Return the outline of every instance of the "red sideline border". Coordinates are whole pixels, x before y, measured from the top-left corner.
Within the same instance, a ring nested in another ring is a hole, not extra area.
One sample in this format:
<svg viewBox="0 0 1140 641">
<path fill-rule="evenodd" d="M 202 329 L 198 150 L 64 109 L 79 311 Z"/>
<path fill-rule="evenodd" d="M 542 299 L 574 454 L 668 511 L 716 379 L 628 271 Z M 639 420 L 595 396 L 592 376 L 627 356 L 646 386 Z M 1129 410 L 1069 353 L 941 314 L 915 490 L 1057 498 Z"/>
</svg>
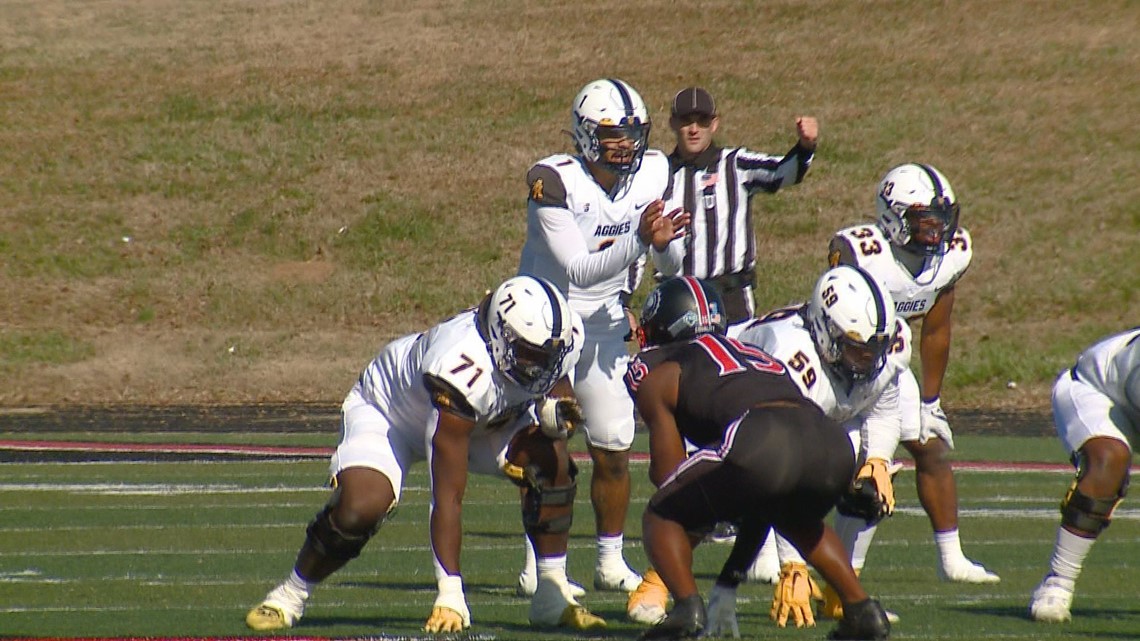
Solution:
<svg viewBox="0 0 1140 641">
<path fill-rule="evenodd" d="M 127 443 L 31 440 L 0 440 L 0 451 L 56 452 L 61 453 L 89 453 L 219 455 L 257 456 L 286 459 L 307 458 L 325 459 L 332 455 L 333 449 L 325 447 L 306 447 L 238 445 Z M 1058 472 L 1071 473 L 1073 469 L 1069 464 L 1061 463 L 983 461 L 956 461 L 953 465 L 956 470 L 984 472 Z M 631 453 L 631 461 L 644 462 L 649 459 L 646 453 Z M 574 453 L 573 458 L 577 461 L 589 461 L 589 456 L 584 453 Z M 904 469 L 913 469 L 913 460 L 901 460 Z"/>
</svg>

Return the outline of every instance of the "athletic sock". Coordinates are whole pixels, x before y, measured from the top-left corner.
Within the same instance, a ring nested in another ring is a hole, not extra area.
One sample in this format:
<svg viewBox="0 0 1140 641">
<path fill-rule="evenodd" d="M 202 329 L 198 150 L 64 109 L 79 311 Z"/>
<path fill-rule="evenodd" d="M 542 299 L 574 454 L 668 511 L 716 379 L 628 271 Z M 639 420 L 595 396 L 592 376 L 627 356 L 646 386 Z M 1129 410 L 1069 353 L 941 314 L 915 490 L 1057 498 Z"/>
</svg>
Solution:
<svg viewBox="0 0 1140 641">
<path fill-rule="evenodd" d="M 598 565 L 603 566 L 614 564 L 626 564 L 622 555 L 624 540 L 624 535 L 620 533 L 616 535 L 598 535 L 597 539 L 598 559 Z"/>
<path fill-rule="evenodd" d="M 948 566 L 957 562 L 969 562 L 962 550 L 958 528 L 945 531 L 934 531 L 934 538 L 940 553 L 943 566 Z"/>
<path fill-rule="evenodd" d="M 566 553 L 554 556 L 542 557 L 537 558 L 537 571 L 539 577 L 554 580 L 560 583 L 565 583 L 568 581 L 566 572 L 567 562 L 567 558 Z"/>
<path fill-rule="evenodd" d="M 1051 559 L 1051 571 L 1054 575 L 1074 581 L 1078 578 L 1083 566 L 1083 562 L 1096 539 L 1081 537 L 1059 526 L 1053 555 Z"/>
<path fill-rule="evenodd" d="M 525 558 L 524 567 L 522 573 L 528 575 L 536 575 L 536 554 L 531 540 L 529 536 L 524 536 L 525 546 Z"/>
</svg>

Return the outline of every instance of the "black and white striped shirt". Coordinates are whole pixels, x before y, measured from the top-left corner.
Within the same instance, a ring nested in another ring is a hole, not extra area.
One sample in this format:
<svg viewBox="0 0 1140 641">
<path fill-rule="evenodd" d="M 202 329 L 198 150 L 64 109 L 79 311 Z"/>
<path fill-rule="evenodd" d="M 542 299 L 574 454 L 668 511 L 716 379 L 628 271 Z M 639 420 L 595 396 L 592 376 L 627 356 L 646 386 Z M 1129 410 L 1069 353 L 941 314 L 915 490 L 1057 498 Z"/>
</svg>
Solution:
<svg viewBox="0 0 1140 641">
<path fill-rule="evenodd" d="M 774 156 L 739 147 L 723 148 L 713 145 L 689 162 L 684 161 L 676 149 L 669 157 L 674 185 L 672 198 L 666 202 L 665 213 L 681 207 L 692 215 L 685 243 L 672 243 L 669 247 L 669 260 L 660 260 L 657 269 L 665 276 L 683 274 L 713 281 L 724 296 L 726 290 L 741 290 L 751 285 L 756 261 L 756 244 L 750 196 L 758 192 L 774 193 L 782 187 L 801 182 L 813 161 L 814 151 L 797 144 L 785 156 Z M 726 299 L 730 312 L 730 322 L 739 322 L 732 319 L 733 304 Z M 749 299 L 747 306 L 750 314 L 752 305 Z"/>
<path fill-rule="evenodd" d="M 692 214 L 689 233 L 683 246 L 678 246 L 674 251 L 683 252 L 682 273 L 705 279 L 754 269 L 756 257 L 755 237 L 750 198 L 758 191 L 774 193 L 784 186 L 801 182 L 815 154 L 797 144 L 784 156 L 774 156 L 742 148 L 721 148 L 713 145 L 691 162 L 685 163 L 676 150 L 668 157 L 674 176 L 673 198 L 666 204 L 665 212 L 681 207 Z"/>
</svg>

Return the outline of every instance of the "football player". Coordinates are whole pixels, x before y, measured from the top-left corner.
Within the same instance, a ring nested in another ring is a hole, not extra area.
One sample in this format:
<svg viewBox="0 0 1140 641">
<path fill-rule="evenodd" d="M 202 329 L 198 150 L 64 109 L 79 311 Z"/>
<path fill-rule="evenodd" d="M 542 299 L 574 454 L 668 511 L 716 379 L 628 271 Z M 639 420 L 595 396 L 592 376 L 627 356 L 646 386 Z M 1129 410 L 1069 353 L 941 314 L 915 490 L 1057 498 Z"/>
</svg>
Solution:
<svg viewBox="0 0 1140 641">
<path fill-rule="evenodd" d="M 635 429 L 633 406 L 621 380 L 630 356 L 625 341 L 632 328 L 623 304 L 624 293 L 635 291 L 648 251 L 667 261 L 661 252 L 684 233 L 689 217 L 677 209 L 663 216 L 664 202 L 671 188 L 671 175 L 665 154 L 648 148 L 651 117 L 641 97 L 628 83 L 617 79 L 602 79 L 588 83 L 573 100 L 570 130 L 577 154 L 556 154 L 534 164 L 526 177 L 529 185 L 527 236 L 521 255 L 519 271 L 547 278 L 566 294 L 570 304 L 585 320 L 585 340 L 582 357 L 574 373 L 575 389 L 585 415 L 586 442 L 592 461 L 590 496 L 594 511 L 597 549 L 594 582 L 596 589 L 632 592 L 642 580 L 628 565 L 623 556 L 623 534 L 630 498 L 628 460 Z M 528 549 L 527 563 L 519 578 L 519 592 L 529 595 L 535 588 L 534 558 Z"/>
<path fill-rule="evenodd" d="M 650 432 L 650 479 L 657 487 L 643 515 L 643 542 L 652 565 L 676 600 L 673 609 L 657 625 L 643 633 L 641 639 L 678 639 L 730 631 L 739 636 L 735 615 L 735 586 L 771 527 L 790 540 L 837 590 L 844 605 L 844 616 L 831 639 L 885 639 L 891 627 L 881 606 L 864 592 L 834 531 L 822 519 L 851 486 L 855 471 L 855 453 L 846 432 L 800 392 L 783 363 L 761 350 L 725 336 L 725 318 L 719 294 L 700 280 L 687 276 L 666 280 L 647 297 L 640 320 L 641 352 L 631 361 L 625 381 Z M 707 612 L 691 570 L 693 549 L 718 521 L 740 522 L 738 540 L 714 587 Z M 856 349 L 844 352 L 867 368 L 880 361 L 889 343 L 890 327 L 879 327 L 877 353 L 868 354 Z M 687 455 L 685 441 L 701 449 Z M 788 588 L 805 590 L 806 582 Z"/>
<path fill-rule="evenodd" d="M 432 633 L 458 632 L 472 625 L 460 571 L 461 505 L 469 472 L 506 476 L 523 488 L 522 517 L 527 532 L 539 554 L 537 590 L 531 600 L 529 618 L 534 626 L 604 627 L 605 623 L 574 600 L 566 575 L 566 552 L 576 486 L 576 470 L 567 452 L 566 437 L 582 419 L 567 374 L 574 370 L 583 342 L 582 321 L 551 282 L 522 275 L 505 281 L 475 307 L 423 332 L 392 340 L 364 370 L 342 405 L 342 436 L 330 462 L 334 490 L 327 504 L 311 521 L 291 574 L 247 614 L 246 624 L 258 632 L 292 627 L 301 617 L 311 590 L 361 552 L 399 501 L 405 477 L 413 462 L 428 461 L 431 492 L 430 532 L 438 594 L 424 629 Z"/>
<path fill-rule="evenodd" d="M 1061 503 L 1061 517 L 1049 571 L 1031 595 L 1029 614 L 1035 621 L 1058 623 L 1070 620 L 1075 585 L 1085 559 L 1099 535 L 1110 525 L 1113 512 L 1127 492 L 1134 445 L 1140 442 L 1140 327 L 1102 339 L 1081 353 L 1073 367 L 1061 373 L 1053 386 L 1052 405 L 1056 430 L 1076 469 L 1076 475 Z"/>
<path fill-rule="evenodd" d="M 858 265 L 875 277 L 894 298 L 897 315 L 909 321 L 921 319 L 918 347 L 921 363 L 921 385 L 911 369 L 900 378 L 900 404 L 902 408 L 902 443 L 915 461 L 917 494 L 929 517 L 940 554 L 939 576 L 944 580 L 972 583 L 997 583 L 999 576 L 964 556 L 959 536 L 957 494 L 953 471 L 946 454 L 954 447 L 952 432 L 939 402 L 949 356 L 955 286 L 969 266 L 973 249 L 971 235 L 959 225 L 959 202 L 946 176 L 930 165 L 909 163 L 889 169 L 878 185 L 877 224 L 858 225 L 838 231 L 830 242 L 829 261 L 832 266 L 840 264 Z"/>
<path fill-rule="evenodd" d="M 899 375 L 908 368 L 911 349 L 909 328 L 895 316 L 893 300 L 868 273 L 858 268 L 844 265 L 830 269 L 818 279 L 808 304 L 776 310 L 744 326 L 736 336 L 743 343 L 757 347 L 784 362 L 801 392 L 846 429 L 861 463 L 856 482 L 869 480 L 878 492 L 879 512 L 866 517 L 845 502 L 841 503 L 835 526 L 847 548 L 855 573 L 862 570 L 879 519 L 892 513 L 894 506 L 891 459 L 898 444 L 901 424 L 898 387 Z M 814 624 L 808 592 L 790 589 L 797 582 L 811 583 L 803 557 L 785 539 L 775 537 L 781 566 L 770 615 L 783 628 L 790 614 L 796 626 Z M 842 602 L 829 584 L 824 593 L 823 615 L 842 620 Z"/>
</svg>

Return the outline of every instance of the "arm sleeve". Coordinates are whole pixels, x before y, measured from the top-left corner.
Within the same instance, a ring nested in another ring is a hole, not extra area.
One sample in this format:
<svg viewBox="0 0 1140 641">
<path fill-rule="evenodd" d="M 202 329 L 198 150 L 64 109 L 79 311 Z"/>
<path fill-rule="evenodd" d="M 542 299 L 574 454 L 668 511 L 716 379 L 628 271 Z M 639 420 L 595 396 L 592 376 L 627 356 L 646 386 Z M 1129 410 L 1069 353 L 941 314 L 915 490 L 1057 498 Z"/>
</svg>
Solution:
<svg viewBox="0 0 1140 641">
<path fill-rule="evenodd" d="M 785 156 L 781 157 L 740 149 L 735 157 L 736 168 L 741 173 L 741 182 L 750 193 L 758 191 L 773 193 L 785 186 L 801 182 L 809 169 L 814 156 L 814 151 L 806 149 L 797 143 Z"/>
<path fill-rule="evenodd" d="M 901 416 L 899 404 L 899 390 L 896 378 L 882 393 L 875 403 L 866 412 L 861 429 L 867 458 L 877 458 L 891 461 L 901 437 Z"/>
<path fill-rule="evenodd" d="M 665 251 L 660 252 L 655 249 L 651 250 L 654 264 L 657 270 L 664 276 L 674 276 L 681 275 L 683 270 L 683 262 L 686 249 L 686 239 L 680 239 L 672 242 L 667 245 Z"/>
<path fill-rule="evenodd" d="M 567 275 L 570 283 L 580 288 L 587 288 L 611 278 L 625 270 L 640 256 L 645 253 L 647 247 L 642 244 L 637 233 L 626 234 L 605 249 L 591 253 L 569 210 L 564 208 L 538 205 L 531 200 L 528 204 L 529 214 L 538 224 L 537 228 L 555 261 Z"/>
</svg>

